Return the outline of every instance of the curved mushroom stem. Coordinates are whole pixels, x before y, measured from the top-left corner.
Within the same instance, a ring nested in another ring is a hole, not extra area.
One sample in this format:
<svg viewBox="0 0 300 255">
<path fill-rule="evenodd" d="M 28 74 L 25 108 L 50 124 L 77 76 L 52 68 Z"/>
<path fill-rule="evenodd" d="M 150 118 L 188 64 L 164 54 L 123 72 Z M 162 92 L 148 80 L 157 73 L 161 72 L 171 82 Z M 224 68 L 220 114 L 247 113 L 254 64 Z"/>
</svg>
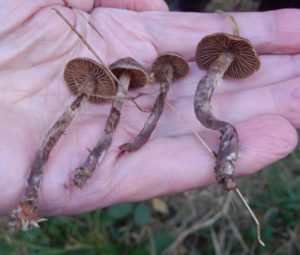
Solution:
<svg viewBox="0 0 300 255">
<path fill-rule="evenodd" d="M 10 215 L 10 221 L 9 225 L 15 230 L 26 230 L 30 229 L 34 227 L 38 227 L 38 222 L 44 220 L 39 217 L 37 208 L 38 194 L 42 177 L 43 172 L 43 168 L 49 158 L 49 155 L 54 146 L 58 141 L 83 105 L 87 102 L 87 97 L 83 94 L 75 99 L 72 103 L 65 111 L 48 132 L 42 144 L 38 150 L 35 157 L 31 167 L 24 194 L 17 209 L 12 211 Z"/>
<path fill-rule="evenodd" d="M 130 152 L 137 150 L 143 146 L 147 141 L 151 135 L 156 126 L 159 119 L 163 111 L 165 102 L 167 95 L 168 92 L 173 79 L 173 69 L 171 65 L 166 65 L 164 70 L 165 76 L 165 80 L 161 83 L 158 96 L 157 97 L 153 108 L 151 113 L 146 121 L 143 128 L 140 132 L 134 139 L 132 142 L 123 144 L 119 148 L 120 150 Z"/>
<path fill-rule="evenodd" d="M 87 158 L 83 164 L 79 167 L 75 169 L 75 172 L 73 178 L 73 182 L 75 186 L 82 188 L 86 182 L 92 175 L 96 167 L 103 159 L 105 154 L 110 146 L 112 142 L 112 136 L 120 120 L 121 112 L 124 102 L 124 95 L 128 89 L 130 82 L 130 76 L 124 72 L 119 79 L 120 86 L 118 86 L 116 96 L 112 104 L 111 110 L 107 120 L 106 125 L 104 130 L 104 134 L 94 148 L 90 152 Z"/>
<path fill-rule="evenodd" d="M 233 60 L 233 55 L 230 53 L 223 53 L 213 62 L 205 76 L 199 81 L 194 100 L 194 108 L 196 116 L 201 123 L 206 127 L 211 129 L 221 131 L 221 140 L 216 160 L 215 172 L 217 181 L 227 190 L 233 190 L 236 186 L 233 175 L 235 163 L 238 157 L 238 141 L 239 141 L 237 132 L 234 126 L 226 122 L 217 120 L 213 115 L 212 109 L 210 103 L 211 97 L 215 89 L 220 83 L 224 74 Z"/>
</svg>

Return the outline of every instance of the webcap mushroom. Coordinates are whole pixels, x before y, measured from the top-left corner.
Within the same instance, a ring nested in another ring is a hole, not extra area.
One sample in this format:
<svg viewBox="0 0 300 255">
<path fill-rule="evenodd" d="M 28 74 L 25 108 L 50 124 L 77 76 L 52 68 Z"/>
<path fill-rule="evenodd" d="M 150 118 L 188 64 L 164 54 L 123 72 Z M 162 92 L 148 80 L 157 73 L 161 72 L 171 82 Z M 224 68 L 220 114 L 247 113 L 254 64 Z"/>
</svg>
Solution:
<svg viewBox="0 0 300 255">
<path fill-rule="evenodd" d="M 37 152 L 32 164 L 26 186 L 18 208 L 12 211 L 9 225 L 16 230 L 20 229 L 25 230 L 30 229 L 34 227 L 38 227 L 38 223 L 42 220 L 38 214 L 37 202 L 39 189 L 43 172 L 44 166 L 48 160 L 50 152 L 54 146 L 70 124 L 73 119 L 78 112 L 87 101 L 94 103 L 100 103 L 115 95 L 115 83 L 109 74 L 108 69 L 92 60 L 85 58 L 75 58 L 65 65 L 64 78 L 68 87 L 73 94 L 76 95 L 76 98 L 65 111 L 48 132 L 45 138 Z"/>
<path fill-rule="evenodd" d="M 259 222 L 239 190 L 233 176 L 235 164 L 239 156 L 238 147 L 239 137 L 236 129 L 232 124 L 216 119 L 213 115 L 212 109 L 210 102 L 213 93 L 216 88 L 221 82 L 223 76 L 227 78 L 240 79 L 247 78 L 260 68 L 260 62 L 256 52 L 250 41 L 239 36 L 237 24 L 234 18 L 230 15 L 226 15 L 231 22 L 234 31 L 234 35 L 223 33 L 217 33 L 204 37 L 198 44 L 196 52 L 196 61 L 199 67 L 208 70 L 204 77 L 199 81 L 194 100 L 194 108 L 196 116 L 201 123 L 206 127 L 221 132 L 221 140 L 216 158 L 216 164 L 215 168 L 216 180 L 223 185 L 224 189 L 229 191 L 232 190 L 239 196 L 255 221 L 257 228 L 257 239 L 262 246 L 266 246 L 261 239 L 260 228 Z"/>
<path fill-rule="evenodd" d="M 228 63 L 228 67 L 224 64 L 219 67 L 220 72 L 224 72 L 224 77 L 227 78 L 241 79 L 246 78 L 251 75 L 260 68 L 260 62 L 258 58 L 257 54 L 254 48 L 249 40 L 241 37 L 228 34 L 224 33 L 214 33 L 216 34 L 209 35 L 203 38 L 199 43 L 197 47 L 196 54 L 196 61 L 199 67 L 206 70 L 213 68 L 209 66 L 216 60 L 225 59 L 222 61 Z"/>
<path fill-rule="evenodd" d="M 85 162 L 81 166 L 76 169 L 74 174 L 73 181 L 74 185 L 82 188 L 85 183 L 92 175 L 96 167 L 100 162 L 103 158 L 106 152 L 110 146 L 112 142 L 112 136 L 116 129 L 120 119 L 122 107 L 123 107 L 124 99 L 127 93 L 128 89 L 143 86 L 147 83 L 149 79 L 146 71 L 138 62 L 131 58 L 127 57 L 119 60 L 110 65 L 110 69 L 119 80 L 116 96 L 112 104 L 111 110 L 109 115 L 104 129 L 104 133 L 102 137 L 98 142 L 95 147 L 91 150 Z"/>
<path fill-rule="evenodd" d="M 231 35 L 224 33 L 217 33 L 204 37 L 199 43 L 196 52 L 196 61 L 199 67 L 208 70 L 198 84 L 194 100 L 194 108 L 197 118 L 205 127 L 221 131 L 221 141 L 216 161 L 215 173 L 217 181 L 222 184 L 226 190 L 233 190 L 236 186 L 233 177 L 234 166 L 238 156 L 238 135 L 234 126 L 226 122 L 217 120 L 213 115 L 210 103 L 211 97 L 215 89 L 220 83 L 223 76 L 230 78 L 240 79 L 245 78 L 254 73 L 260 67 L 260 62 L 254 48 L 248 40 L 238 36 Z"/>
<path fill-rule="evenodd" d="M 157 57 L 157 58 L 152 65 L 150 76 L 155 80 L 160 83 L 159 93 L 157 97 L 153 108 L 151 113 L 146 121 L 143 128 L 140 132 L 134 139 L 132 142 L 124 144 L 120 146 L 120 150 L 129 152 L 137 150 L 144 145 L 151 135 L 163 111 L 165 102 L 170 86 L 173 81 L 177 80 L 186 76 L 189 71 L 189 66 L 187 62 L 180 54 L 173 52 L 167 52 Z"/>
</svg>

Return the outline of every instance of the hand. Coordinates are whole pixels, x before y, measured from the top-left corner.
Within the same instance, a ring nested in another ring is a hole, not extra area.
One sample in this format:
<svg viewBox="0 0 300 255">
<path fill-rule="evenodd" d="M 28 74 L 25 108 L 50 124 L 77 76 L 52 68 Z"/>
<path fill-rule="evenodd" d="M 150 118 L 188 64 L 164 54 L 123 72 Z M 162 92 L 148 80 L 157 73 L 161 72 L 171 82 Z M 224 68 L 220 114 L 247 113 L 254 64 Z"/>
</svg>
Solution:
<svg viewBox="0 0 300 255">
<path fill-rule="evenodd" d="M 15 208 L 22 194 L 32 160 L 46 133 L 60 115 L 74 98 L 67 89 L 63 80 L 63 70 L 66 63 L 74 57 L 93 57 L 78 38 L 51 8 L 57 7 L 92 45 L 107 64 L 117 60 L 106 43 L 98 37 L 79 14 L 79 10 L 55 5 L 16 0 L 12 2 L 0 1 L 1 18 L 0 23 L 0 89 L 0 138 L 1 142 L 0 157 L 1 190 L 0 208 L 2 215 Z M 45 168 L 39 200 L 41 214 L 74 214 L 125 201 L 135 201 L 203 186 L 214 182 L 214 160 L 190 131 L 167 106 L 150 141 L 137 152 L 119 155 L 118 145 L 131 140 L 140 130 L 148 114 L 140 111 L 129 100 L 124 106 L 120 124 L 114 136 L 114 141 L 106 157 L 82 190 L 71 186 L 72 172 L 88 155 L 88 149 L 93 147 L 101 135 L 111 104 L 88 105 L 79 114 L 55 147 Z M 262 68 L 251 77 L 242 81 L 225 80 L 212 98 L 215 115 L 236 125 L 240 136 L 241 159 L 237 163 L 236 176 L 251 174 L 285 156 L 295 148 L 297 141 L 296 127 L 300 127 L 300 54 L 300 10 L 282 10 L 273 12 L 234 14 L 242 36 L 251 40 L 261 56 Z M 198 69 L 193 59 L 196 45 L 201 38 L 207 34 L 222 31 L 230 33 L 232 29 L 222 14 L 200 14 L 157 12 L 147 12 L 141 13 L 117 9 L 93 8 L 92 1 L 82 1 L 84 6 L 75 1 L 79 9 L 88 11 L 91 21 L 121 57 L 131 56 L 148 68 L 160 52 L 171 51 L 179 52 L 190 61 L 191 71 L 188 77 L 172 85 L 168 99 L 209 144 L 217 151 L 219 134 L 206 129 L 196 120 L 193 108 L 193 97 L 197 84 L 204 72 Z M 138 103 L 145 109 L 151 110 L 155 97 L 153 93 L 138 99 Z M 148 85 L 142 91 L 158 90 L 158 85 Z M 163 4 L 158 9 L 166 9 Z"/>
</svg>

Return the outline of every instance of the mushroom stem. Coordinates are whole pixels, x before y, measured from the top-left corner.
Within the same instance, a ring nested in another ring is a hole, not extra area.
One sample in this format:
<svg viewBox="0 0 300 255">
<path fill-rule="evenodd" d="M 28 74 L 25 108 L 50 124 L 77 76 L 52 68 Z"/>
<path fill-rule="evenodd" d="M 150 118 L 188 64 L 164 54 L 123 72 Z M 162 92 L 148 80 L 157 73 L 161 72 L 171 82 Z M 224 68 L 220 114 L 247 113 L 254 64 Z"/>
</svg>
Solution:
<svg viewBox="0 0 300 255">
<path fill-rule="evenodd" d="M 92 175 L 96 167 L 103 159 L 105 154 L 110 146 L 112 142 L 112 135 L 116 129 L 120 119 L 122 107 L 123 107 L 125 94 L 128 89 L 130 82 L 130 75 L 125 73 L 120 76 L 119 80 L 119 84 L 120 84 L 117 88 L 116 97 L 113 102 L 110 113 L 107 120 L 106 125 L 104 129 L 104 134 L 94 148 L 90 152 L 87 158 L 83 164 L 79 167 L 75 169 L 75 172 L 73 178 L 73 182 L 75 186 L 82 188 L 86 182 Z"/>
<path fill-rule="evenodd" d="M 38 227 L 38 223 L 41 219 L 38 214 L 37 206 L 38 198 L 38 193 L 42 177 L 43 172 L 43 168 L 49 158 L 50 153 L 54 146 L 62 135 L 63 135 L 66 129 L 74 118 L 76 114 L 87 101 L 87 96 L 82 94 L 76 98 L 47 133 L 46 137 L 37 152 L 31 167 L 25 190 L 23 196 L 17 209 L 12 211 L 10 215 L 10 221 L 9 225 L 16 230 L 22 229 L 23 230 L 31 229 L 33 227 Z"/>
<path fill-rule="evenodd" d="M 225 190 L 233 190 L 236 186 L 233 175 L 235 163 L 238 157 L 238 141 L 239 141 L 237 132 L 234 126 L 226 122 L 216 119 L 213 115 L 212 109 L 210 102 L 213 93 L 216 87 L 218 87 L 224 74 L 233 60 L 233 55 L 229 52 L 225 52 L 220 55 L 210 66 L 204 77 L 199 81 L 194 100 L 194 108 L 197 119 L 206 127 L 211 129 L 221 131 L 221 140 L 216 160 L 215 172 L 217 181 L 222 184 Z"/>
<path fill-rule="evenodd" d="M 151 113 L 145 123 L 143 128 L 140 132 L 134 139 L 132 142 L 123 144 L 119 148 L 120 150 L 130 152 L 137 150 L 143 146 L 147 141 L 151 135 L 156 126 L 163 111 L 165 103 L 166 97 L 173 79 L 173 69 L 171 65 L 165 65 L 165 70 L 161 71 L 165 74 L 165 78 L 163 82 L 161 82 L 158 96 L 157 97 L 153 108 Z"/>
</svg>

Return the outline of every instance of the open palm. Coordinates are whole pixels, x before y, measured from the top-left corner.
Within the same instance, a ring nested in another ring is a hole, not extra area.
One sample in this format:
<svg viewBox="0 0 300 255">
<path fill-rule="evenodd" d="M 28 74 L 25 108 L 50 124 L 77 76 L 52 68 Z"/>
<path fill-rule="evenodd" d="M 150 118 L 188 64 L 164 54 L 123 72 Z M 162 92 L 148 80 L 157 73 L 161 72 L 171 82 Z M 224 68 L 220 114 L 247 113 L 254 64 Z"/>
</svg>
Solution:
<svg viewBox="0 0 300 255">
<path fill-rule="evenodd" d="M 131 56 L 148 68 L 160 52 L 171 51 L 179 52 L 190 61 L 191 72 L 187 78 L 173 84 L 168 98 L 178 111 L 199 133 L 213 149 L 217 150 L 219 133 L 208 131 L 196 120 L 193 110 L 193 96 L 198 81 L 203 75 L 193 60 L 196 44 L 206 34 L 222 31 L 231 33 L 230 26 L 222 14 L 196 14 L 160 12 L 137 12 L 128 10 L 104 8 L 93 8 L 92 1 L 83 1 L 82 7 L 76 0 L 78 10 L 49 3 L 54 1 L 47 1 L 43 4 L 32 1 L 0 1 L 1 12 L 0 27 L 0 138 L 1 142 L 0 159 L 0 212 L 4 214 L 15 208 L 22 193 L 34 155 L 48 130 L 74 98 L 65 86 L 62 73 L 65 65 L 73 57 L 89 57 L 95 59 L 78 38 L 51 8 L 58 8 L 94 48 L 105 63 L 109 64 L 118 58 L 112 53 L 111 47 L 122 57 Z M 101 135 L 111 104 L 88 105 L 82 110 L 55 147 L 44 170 L 39 201 L 41 214 L 61 214 L 78 213 L 124 201 L 137 201 L 163 194 L 172 193 L 207 185 L 214 182 L 213 159 L 191 132 L 167 106 L 150 141 L 138 151 L 120 155 L 118 146 L 131 140 L 141 129 L 148 114 L 138 110 L 131 101 L 127 101 L 124 106 L 121 121 L 115 134 L 113 143 L 101 164 L 82 190 L 71 185 L 73 170 L 82 163 Z M 240 137 L 241 158 L 238 162 L 236 172 L 238 176 L 252 173 L 285 156 L 295 148 L 297 141 L 296 127 L 300 126 L 300 54 L 300 12 L 294 9 L 266 13 L 235 14 L 241 35 L 251 40 L 261 56 L 262 68 L 247 80 L 226 80 L 213 97 L 214 112 L 219 118 L 236 124 Z M 145 109 L 150 110 L 156 97 L 153 93 L 139 98 L 137 102 Z M 93 31 L 79 14 L 79 9 L 90 13 L 84 13 L 105 37 L 106 43 Z M 144 87 L 143 92 L 157 91 L 158 84 Z M 136 7 L 141 10 L 147 9 L 147 4 Z M 161 3 L 159 8 L 165 9 Z"/>
</svg>

